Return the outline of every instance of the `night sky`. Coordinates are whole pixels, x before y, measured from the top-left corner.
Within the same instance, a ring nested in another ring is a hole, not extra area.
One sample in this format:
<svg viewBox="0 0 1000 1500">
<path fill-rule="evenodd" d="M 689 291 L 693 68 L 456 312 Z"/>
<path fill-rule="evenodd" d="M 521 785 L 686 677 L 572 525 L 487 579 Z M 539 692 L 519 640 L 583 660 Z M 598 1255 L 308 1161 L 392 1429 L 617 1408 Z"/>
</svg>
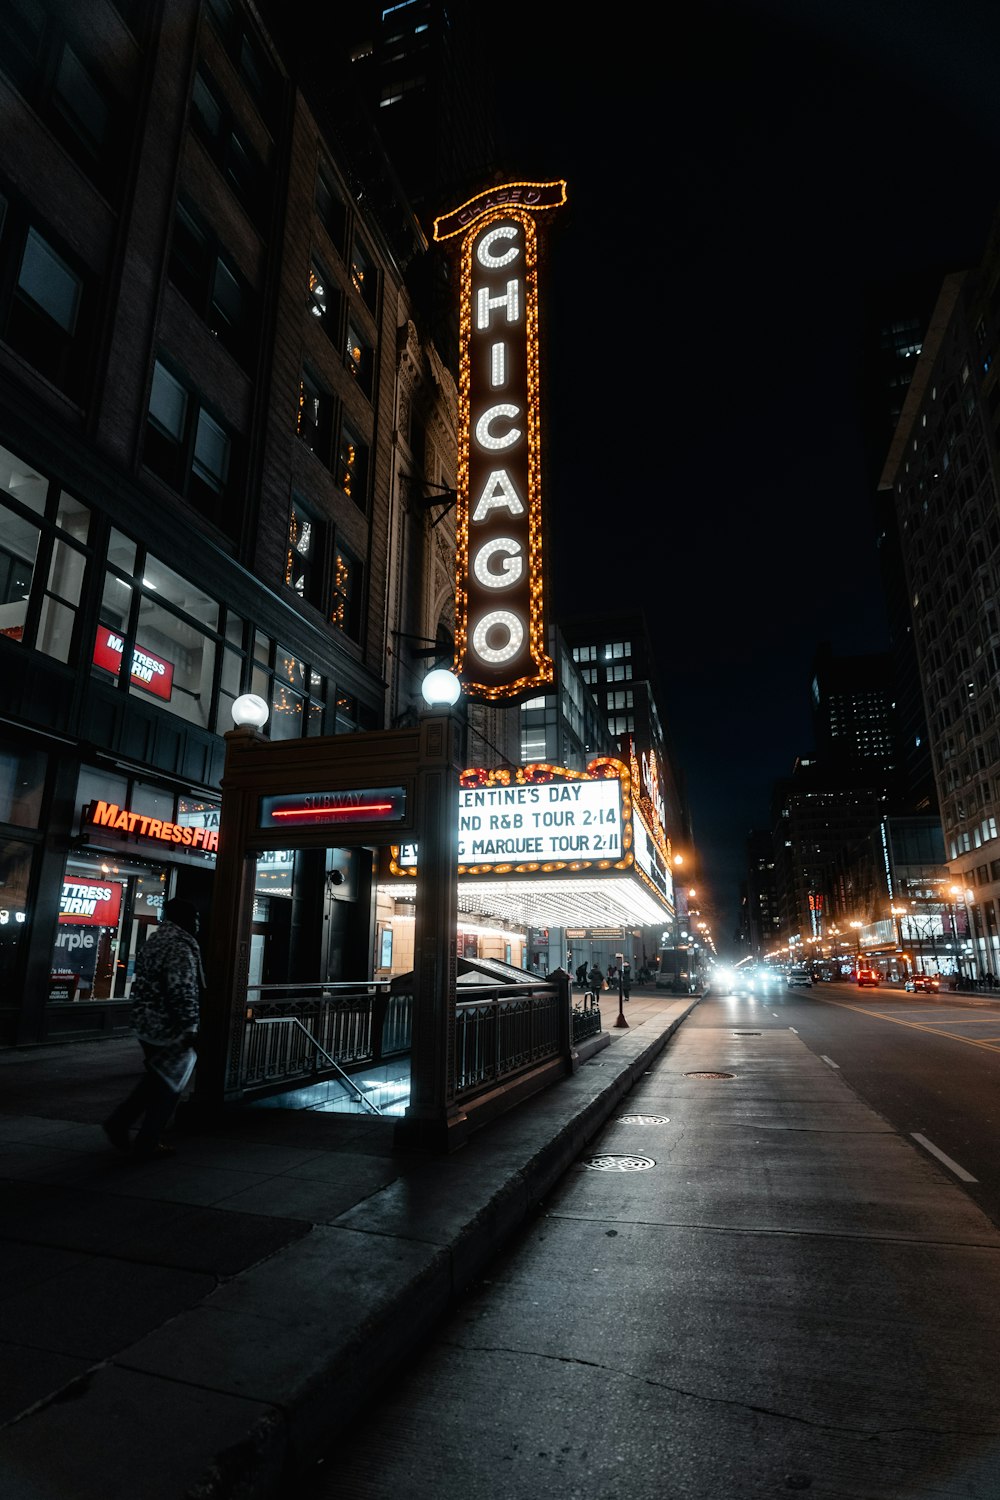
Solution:
<svg viewBox="0 0 1000 1500">
<path fill-rule="evenodd" d="M 695 834 L 714 899 L 717 943 L 724 952 L 735 926 L 747 831 L 767 824 L 771 786 L 811 744 L 807 692 L 814 649 L 825 639 L 840 653 L 886 649 L 887 635 L 879 579 L 862 387 L 865 307 L 874 287 L 924 271 L 956 270 L 978 262 L 1000 197 L 1000 113 L 995 100 L 1000 51 L 1000 5 L 969 0 L 700 0 L 655 11 L 609 7 L 627 26 L 603 20 L 581 33 L 579 8 L 552 7 L 575 24 L 537 34 L 538 5 L 508 7 L 531 39 L 500 93 L 504 165 L 519 177 L 567 178 L 570 200 L 551 227 L 542 316 L 549 528 L 555 616 L 643 605 L 657 650 L 669 733 L 688 784 Z"/>
</svg>

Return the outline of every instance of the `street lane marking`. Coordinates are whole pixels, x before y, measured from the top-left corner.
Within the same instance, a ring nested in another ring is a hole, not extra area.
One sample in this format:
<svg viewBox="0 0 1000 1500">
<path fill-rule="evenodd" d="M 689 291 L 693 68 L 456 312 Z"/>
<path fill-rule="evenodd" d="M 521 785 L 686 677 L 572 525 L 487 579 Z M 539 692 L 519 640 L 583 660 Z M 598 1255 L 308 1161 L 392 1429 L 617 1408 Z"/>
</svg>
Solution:
<svg viewBox="0 0 1000 1500">
<path fill-rule="evenodd" d="M 793 1027 L 789 1026 L 788 1029 L 795 1034 L 798 1034 L 797 1029 Z"/>
<path fill-rule="evenodd" d="M 834 1062 L 830 1057 L 821 1054 L 821 1059 L 825 1062 L 832 1068 L 839 1070 L 839 1065 Z"/>
<path fill-rule="evenodd" d="M 910 1029 L 915 1029 L 932 1035 L 946 1037 L 983 1050 L 1000 1052 L 1000 1043 L 991 1043 L 988 1039 L 967 1037 L 953 1032 L 941 1029 L 937 1026 L 902 1019 L 896 1016 L 870 1010 L 860 1005 L 830 1000 L 821 997 L 823 1003 L 830 1004 L 894 1024 Z"/>
<path fill-rule="evenodd" d="M 975 1184 L 978 1180 L 958 1164 L 920 1133 L 912 1132 L 912 1138 L 920 1144 L 940 1161 L 962 1181 Z"/>
</svg>

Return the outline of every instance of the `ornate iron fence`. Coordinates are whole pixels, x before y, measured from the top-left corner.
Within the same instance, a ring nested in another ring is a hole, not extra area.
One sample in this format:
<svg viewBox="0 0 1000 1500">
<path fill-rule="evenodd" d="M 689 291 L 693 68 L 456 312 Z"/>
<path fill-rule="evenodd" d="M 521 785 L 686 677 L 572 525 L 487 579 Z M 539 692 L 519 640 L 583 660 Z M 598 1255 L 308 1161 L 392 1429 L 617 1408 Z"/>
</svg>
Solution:
<svg viewBox="0 0 1000 1500">
<path fill-rule="evenodd" d="M 240 1087 L 248 1093 L 314 1078 L 333 1063 L 336 1070 L 379 1063 L 392 1056 L 408 1053 L 411 1043 L 412 993 L 393 991 L 387 981 L 352 984 L 274 984 L 248 987 L 242 1054 L 240 1062 Z"/>
<path fill-rule="evenodd" d="M 244 1095 L 271 1093 L 281 1088 L 383 1062 L 411 1051 L 413 993 L 383 981 L 337 984 L 273 984 L 248 987 L 239 1084 Z M 475 987 L 475 995 L 465 999 L 460 988 L 456 1008 L 455 1097 L 468 1098 L 558 1056 L 567 1049 L 569 1001 L 559 985 L 540 983 Z M 590 1028 L 583 1036 L 601 1028 L 596 997 L 589 995 L 583 1023 Z M 573 1039 L 578 1036 L 574 1011 Z"/>
<path fill-rule="evenodd" d="M 477 986 L 475 999 L 460 1000 L 456 1007 L 455 1085 L 457 1098 L 467 1097 L 559 1055 L 563 1042 L 564 1030 L 561 1012 L 566 1003 L 557 988 L 550 985 Z"/>
<path fill-rule="evenodd" d="M 573 1000 L 572 1021 L 572 1038 L 575 1043 L 600 1033 L 601 1029 L 601 1018 L 597 992 L 586 991 L 582 996 Z"/>
</svg>

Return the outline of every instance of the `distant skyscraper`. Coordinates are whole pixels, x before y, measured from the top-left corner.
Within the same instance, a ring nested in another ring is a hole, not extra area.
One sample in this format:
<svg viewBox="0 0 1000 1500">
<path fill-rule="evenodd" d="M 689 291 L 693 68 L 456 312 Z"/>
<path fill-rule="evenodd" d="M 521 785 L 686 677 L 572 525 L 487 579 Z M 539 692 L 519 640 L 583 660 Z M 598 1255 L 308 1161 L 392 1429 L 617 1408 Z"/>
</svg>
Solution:
<svg viewBox="0 0 1000 1500">
<path fill-rule="evenodd" d="M 780 934 L 781 918 L 778 898 L 774 846 L 771 831 L 764 829 L 750 831 L 747 844 L 747 870 L 744 944 L 750 953 L 757 957 L 767 954 L 775 944 Z"/>
<path fill-rule="evenodd" d="M 1000 243 L 995 232 L 980 270 L 945 278 L 882 477 L 882 489 L 894 497 L 950 873 L 961 892 L 962 916 L 967 909 L 979 973 L 1000 968 L 997 903 L 1000 898 L 1000 623 L 997 594 L 1000 587 L 1000 467 L 996 428 L 1000 392 L 994 356 L 1000 346 Z"/>
<path fill-rule="evenodd" d="M 858 776 L 867 782 L 882 782 L 888 792 L 895 782 L 898 763 L 898 751 L 894 709 L 892 665 L 888 652 L 835 657 L 829 642 L 820 645 L 814 663 L 811 690 L 811 702 L 816 750 L 823 767 Z"/>
<path fill-rule="evenodd" d="M 363 4 L 352 7 L 352 19 L 342 23 L 358 38 L 352 48 L 355 75 L 377 129 L 412 205 L 425 221 L 482 187 L 484 173 L 493 168 L 494 146 L 491 114 L 495 92 L 482 84 L 493 51 L 486 44 L 486 28 L 495 24 L 488 9 L 469 4 L 449 5 L 440 0 L 399 0 L 392 4 Z"/>
<path fill-rule="evenodd" d="M 898 744 L 898 806 L 912 813 L 934 813 L 937 803 L 902 553 L 892 498 L 878 491 L 878 482 L 922 348 L 943 272 L 932 269 L 869 286 L 865 304 L 863 398 L 866 462 L 874 502 L 879 561 L 890 637 Z"/>
<path fill-rule="evenodd" d="M 592 691 L 613 739 L 625 750 L 633 739 L 638 755 L 652 751 L 656 758 L 659 791 L 664 803 L 663 820 L 669 839 L 689 856 L 693 851 L 692 829 L 681 777 L 668 743 L 655 662 L 646 622 L 641 614 L 578 617 L 560 622 L 560 628 L 583 678 Z"/>
</svg>

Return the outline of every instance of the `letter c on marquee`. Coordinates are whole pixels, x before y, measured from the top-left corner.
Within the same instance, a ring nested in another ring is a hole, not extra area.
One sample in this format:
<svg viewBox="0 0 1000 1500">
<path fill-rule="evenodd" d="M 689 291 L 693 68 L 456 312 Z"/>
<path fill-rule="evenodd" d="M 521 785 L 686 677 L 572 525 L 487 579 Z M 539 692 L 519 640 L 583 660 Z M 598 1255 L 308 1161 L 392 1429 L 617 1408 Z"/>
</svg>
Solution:
<svg viewBox="0 0 1000 1500">
<path fill-rule="evenodd" d="M 520 252 L 517 247 L 511 247 L 499 255 L 492 254 L 492 245 L 499 239 L 513 239 L 518 235 L 517 225 L 509 224 L 495 227 L 486 233 L 480 240 L 476 249 L 476 256 L 482 266 L 488 269 L 501 267 L 516 259 Z"/>
<path fill-rule="evenodd" d="M 503 438 L 494 437 L 488 430 L 494 421 L 500 418 L 516 419 L 520 414 L 520 408 L 510 403 L 498 403 L 485 411 L 476 422 L 475 433 L 477 441 L 484 450 L 500 450 L 512 447 L 522 436 L 521 429 L 512 427 Z"/>
</svg>

